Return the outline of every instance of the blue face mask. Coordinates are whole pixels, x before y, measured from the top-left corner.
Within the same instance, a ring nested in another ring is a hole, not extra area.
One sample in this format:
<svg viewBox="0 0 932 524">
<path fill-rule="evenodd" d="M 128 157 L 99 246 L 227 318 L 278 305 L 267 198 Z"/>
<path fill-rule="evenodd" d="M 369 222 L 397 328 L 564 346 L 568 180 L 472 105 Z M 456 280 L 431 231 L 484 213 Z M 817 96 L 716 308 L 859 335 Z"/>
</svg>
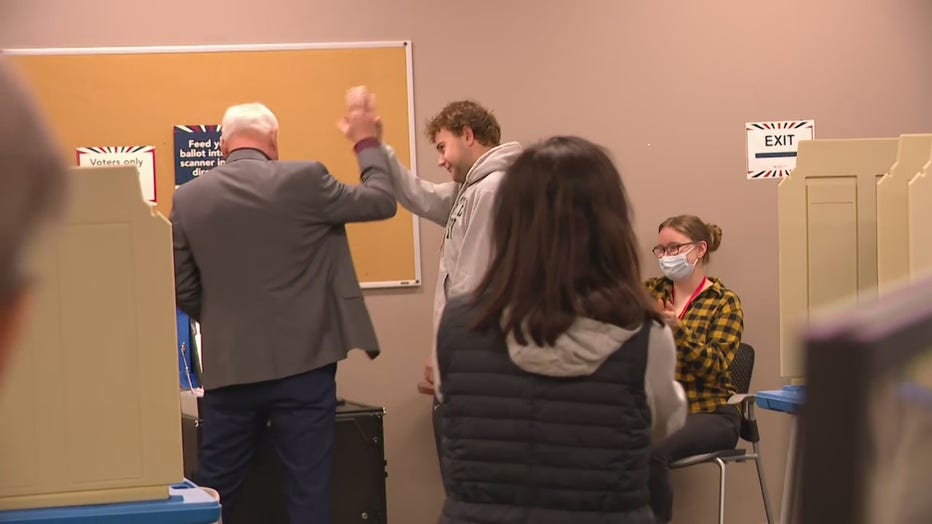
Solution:
<svg viewBox="0 0 932 524">
<path fill-rule="evenodd" d="M 673 281 L 682 280 L 691 276 L 695 268 L 695 263 L 690 264 L 687 259 L 687 255 L 695 248 L 690 248 L 687 252 L 675 255 L 664 256 L 658 259 L 660 269 L 666 277 Z"/>
</svg>

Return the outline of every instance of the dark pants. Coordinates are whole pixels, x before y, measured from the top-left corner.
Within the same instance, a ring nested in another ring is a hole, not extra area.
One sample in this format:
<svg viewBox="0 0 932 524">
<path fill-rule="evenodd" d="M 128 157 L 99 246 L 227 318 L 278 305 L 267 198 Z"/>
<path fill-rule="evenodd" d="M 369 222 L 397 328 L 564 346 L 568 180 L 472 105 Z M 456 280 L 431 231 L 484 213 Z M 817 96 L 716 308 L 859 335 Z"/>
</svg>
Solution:
<svg viewBox="0 0 932 524">
<path fill-rule="evenodd" d="M 673 500 L 673 492 L 670 484 L 668 464 L 688 456 L 735 448 L 740 429 L 740 418 L 735 406 L 724 406 L 711 413 L 688 414 L 683 428 L 654 445 L 651 456 L 649 482 L 651 506 L 659 522 L 672 522 Z"/>
<path fill-rule="evenodd" d="M 202 422 L 197 483 L 218 490 L 221 499 L 224 524 L 236 524 L 231 515 L 262 431 L 270 421 L 273 440 L 286 476 L 289 521 L 293 524 L 330 523 L 330 478 L 335 425 L 336 392 L 335 383 L 336 363 L 305 373 L 272 381 L 207 390 L 200 406 Z"/>
</svg>

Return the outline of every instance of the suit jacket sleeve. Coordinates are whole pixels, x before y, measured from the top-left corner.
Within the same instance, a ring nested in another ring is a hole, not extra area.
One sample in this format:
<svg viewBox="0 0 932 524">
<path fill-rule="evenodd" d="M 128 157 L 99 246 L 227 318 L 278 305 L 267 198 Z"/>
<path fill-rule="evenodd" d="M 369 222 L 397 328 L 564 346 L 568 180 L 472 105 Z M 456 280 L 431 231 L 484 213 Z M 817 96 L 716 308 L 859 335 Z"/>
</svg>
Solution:
<svg viewBox="0 0 932 524">
<path fill-rule="evenodd" d="M 170 220 L 172 224 L 176 306 L 196 321 L 200 322 L 201 304 L 201 284 L 200 273 L 187 239 L 179 215 L 179 207 L 176 200 L 170 216 Z"/>
<path fill-rule="evenodd" d="M 316 192 L 321 200 L 317 210 L 321 222 L 333 224 L 340 224 L 388 219 L 395 215 L 397 207 L 389 173 L 390 167 L 389 160 L 380 147 L 368 147 L 357 152 L 357 158 L 361 174 L 361 184 L 355 185 L 344 184 L 333 177 L 322 164 L 317 164 L 322 172 L 318 178 L 320 186 Z"/>
</svg>

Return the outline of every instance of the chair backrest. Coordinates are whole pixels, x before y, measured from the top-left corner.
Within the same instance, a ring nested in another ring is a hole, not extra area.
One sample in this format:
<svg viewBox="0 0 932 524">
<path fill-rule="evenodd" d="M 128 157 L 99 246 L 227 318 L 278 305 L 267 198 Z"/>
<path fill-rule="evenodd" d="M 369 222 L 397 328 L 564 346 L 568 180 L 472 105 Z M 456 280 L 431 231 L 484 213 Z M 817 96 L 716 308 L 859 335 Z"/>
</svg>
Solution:
<svg viewBox="0 0 932 524">
<path fill-rule="evenodd" d="M 732 381 L 737 393 L 744 394 L 748 394 L 755 360 L 755 353 L 752 346 L 745 343 L 741 343 L 729 368 Z"/>
<path fill-rule="evenodd" d="M 749 391 L 755 359 L 755 353 L 752 346 L 745 343 L 741 343 L 731 364 L 729 369 L 731 374 L 732 383 L 735 387 L 737 393 L 743 394 L 747 394 Z M 740 436 L 743 440 L 754 443 L 759 442 L 759 433 L 756 420 L 749 419 L 749 412 L 742 408 L 741 411 L 741 417 Z"/>
</svg>

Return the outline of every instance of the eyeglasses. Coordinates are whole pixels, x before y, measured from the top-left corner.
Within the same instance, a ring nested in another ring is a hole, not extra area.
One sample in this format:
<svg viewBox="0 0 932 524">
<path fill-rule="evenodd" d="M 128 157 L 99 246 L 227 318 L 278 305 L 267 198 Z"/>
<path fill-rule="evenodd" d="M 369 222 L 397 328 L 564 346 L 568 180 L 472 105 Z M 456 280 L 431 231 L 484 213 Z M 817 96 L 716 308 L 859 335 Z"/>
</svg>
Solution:
<svg viewBox="0 0 932 524">
<path fill-rule="evenodd" d="M 663 256 L 671 256 L 678 255 L 680 251 L 683 247 L 691 245 L 697 243 L 694 241 L 692 242 L 681 243 L 675 244 L 669 244 L 665 246 L 661 245 L 658 245 L 652 248 L 652 252 L 657 258 L 661 258 Z"/>
</svg>

